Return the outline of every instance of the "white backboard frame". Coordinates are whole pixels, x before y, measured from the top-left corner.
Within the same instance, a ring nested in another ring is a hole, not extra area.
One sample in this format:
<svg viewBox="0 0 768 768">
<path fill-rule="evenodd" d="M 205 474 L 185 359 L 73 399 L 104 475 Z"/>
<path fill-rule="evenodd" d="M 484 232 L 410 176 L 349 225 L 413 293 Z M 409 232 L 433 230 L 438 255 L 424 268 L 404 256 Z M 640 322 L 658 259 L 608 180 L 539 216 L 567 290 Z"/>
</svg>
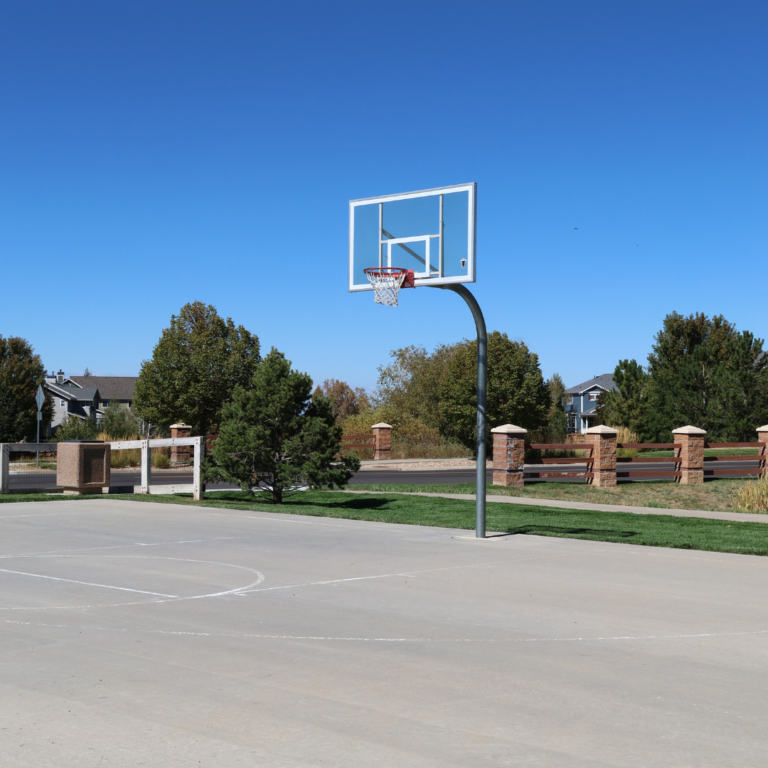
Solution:
<svg viewBox="0 0 768 768">
<path fill-rule="evenodd" d="M 378 204 L 422 197 L 440 196 L 439 232 L 426 232 L 418 236 L 394 238 L 382 226 L 380 221 L 379 245 L 380 263 L 365 265 L 371 267 L 399 266 L 392 257 L 392 245 L 399 245 L 407 249 L 409 242 L 424 242 L 427 261 L 424 272 L 414 272 L 415 286 L 469 283 L 476 281 L 476 231 L 477 183 L 470 183 L 354 200 L 349 201 L 349 291 L 353 292 L 374 290 L 370 284 L 354 284 L 354 274 L 355 210 L 358 206 Z M 451 276 L 444 276 L 443 251 L 443 230 L 442 203 L 444 195 L 460 192 L 468 192 L 468 222 L 467 271 L 465 275 Z M 422 261 L 420 257 L 410 251 L 417 258 Z"/>
</svg>

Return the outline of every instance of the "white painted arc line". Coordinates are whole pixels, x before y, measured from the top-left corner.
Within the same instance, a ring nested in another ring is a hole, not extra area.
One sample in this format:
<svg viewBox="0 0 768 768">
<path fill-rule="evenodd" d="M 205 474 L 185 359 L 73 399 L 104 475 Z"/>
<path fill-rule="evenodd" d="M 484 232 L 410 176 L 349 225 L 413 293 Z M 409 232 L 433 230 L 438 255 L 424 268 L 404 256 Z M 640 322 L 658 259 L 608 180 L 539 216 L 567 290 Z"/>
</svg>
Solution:
<svg viewBox="0 0 768 768">
<path fill-rule="evenodd" d="M 414 576 L 422 574 L 429 573 L 470 568 L 479 568 L 493 565 L 490 563 L 481 563 L 467 566 L 454 566 L 436 569 L 418 570 L 396 573 L 384 574 L 320 581 L 298 584 L 293 584 L 277 586 L 259 589 L 249 589 L 239 590 L 240 594 L 288 589 L 294 589 L 304 587 L 325 585 L 339 583 L 407 576 Z"/>
<path fill-rule="evenodd" d="M 128 588 L 86 582 L 58 577 L 51 576 L 5 569 L 0 569 L 0 572 L 31 577 L 39 578 L 56 581 L 78 584 L 82 585 L 129 592 L 149 595 L 167 598 L 178 599 L 178 596 Z"/>
</svg>

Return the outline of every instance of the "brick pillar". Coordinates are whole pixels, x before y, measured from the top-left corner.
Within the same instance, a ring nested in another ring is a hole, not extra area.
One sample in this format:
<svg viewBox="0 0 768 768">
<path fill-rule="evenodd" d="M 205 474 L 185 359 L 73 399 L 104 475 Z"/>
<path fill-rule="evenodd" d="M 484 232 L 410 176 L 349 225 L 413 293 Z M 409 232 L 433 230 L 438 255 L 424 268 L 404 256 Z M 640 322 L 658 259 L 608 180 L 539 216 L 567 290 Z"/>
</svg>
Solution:
<svg viewBox="0 0 768 768">
<path fill-rule="evenodd" d="M 171 451 L 170 460 L 172 464 L 186 463 L 192 460 L 193 450 L 193 446 L 172 446 Z M 171 437 L 176 438 L 191 437 L 191 426 L 181 423 L 171 425 Z"/>
<path fill-rule="evenodd" d="M 760 446 L 759 455 L 763 462 L 761 475 L 768 476 L 768 425 L 764 425 L 756 430 L 758 434 L 758 438 Z"/>
<path fill-rule="evenodd" d="M 527 430 L 511 424 L 507 424 L 490 430 L 493 436 L 493 485 L 524 487 L 524 469 L 525 437 Z"/>
<path fill-rule="evenodd" d="M 617 437 L 618 430 L 602 425 L 587 429 L 585 433 L 586 439 L 586 445 L 591 446 L 593 462 L 592 469 L 593 477 L 590 484 L 599 487 L 615 487 L 617 483 L 616 470 Z"/>
<path fill-rule="evenodd" d="M 380 423 L 373 425 L 372 430 L 374 438 L 374 460 L 386 460 L 390 459 L 391 453 L 391 434 L 392 426 L 385 423 Z"/>
<path fill-rule="evenodd" d="M 702 484 L 704 480 L 704 447 L 706 431 L 689 425 L 672 431 L 676 447 L 675 454 L 680 460 L 679 467 L 682 474 L 679 480 L 680 484 Z"/>
</svg>

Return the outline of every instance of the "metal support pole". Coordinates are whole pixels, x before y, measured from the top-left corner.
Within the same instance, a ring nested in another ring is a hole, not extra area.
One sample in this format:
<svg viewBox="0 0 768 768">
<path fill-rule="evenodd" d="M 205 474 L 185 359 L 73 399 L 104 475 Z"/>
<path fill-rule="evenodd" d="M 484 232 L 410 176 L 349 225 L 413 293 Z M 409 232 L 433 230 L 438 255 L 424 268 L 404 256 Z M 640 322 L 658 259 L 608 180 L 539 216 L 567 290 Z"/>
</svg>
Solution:
<svg viewBox="0 0 768 768">
<path fill-rule="evenodd" d="M 453 291 L 462 297 L 470 308 L 475 321 L 477 333 L 477 411 L 476 464 L 476 538 L 485 538 L 486 534 L 486 410 L 487 388 L 487 334 L 485 322 L 482 312 L 473 294 L 461 284 L 432 286 Z"/>
</svg>

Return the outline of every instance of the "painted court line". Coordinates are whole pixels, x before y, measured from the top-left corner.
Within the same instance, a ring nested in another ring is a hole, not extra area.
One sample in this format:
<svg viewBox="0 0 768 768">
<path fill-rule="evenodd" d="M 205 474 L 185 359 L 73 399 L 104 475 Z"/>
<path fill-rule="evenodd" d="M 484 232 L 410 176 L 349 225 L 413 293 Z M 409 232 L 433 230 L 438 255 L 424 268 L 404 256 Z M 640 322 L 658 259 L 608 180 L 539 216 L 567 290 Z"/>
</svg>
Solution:
<svg viewBox="0 0 768 768">
<path fill-rule="evenodd" d="M 246 639 L 283 640 L 335 642 L 386 643 L 424 643 L 511 644 L 606 642 L 625 642 L 711 638 L 722 638 L 752 636 L 768 634 L 768 629 L 727 632 L 711 632 L 645 635 L 627 635 L 515 638 L 440 638 L 418 637 L 372 637 L 350 636 L 297 635 L 257 633 L 225 633 L 164 630 L 143 630 L 134 628 L 60 624 L 11 620 L 3 620 L 7 624 L 25 626 L 128 633 L 135 634 L 153 634 L 188 637 Z"/>
<path fill-rule="evenodd" d="M 122 587 L 85 582 L 71 579 L 18 571 L 6 569 L 0 569 L 0 572 L 62 582 L 72 583 L 87 586 L 116 590 L 149 595 L 166 598 L 179 598 L 177 596 Z"/>
<path fill-rule="evenodd" d="M 247 594 L 287 589 L 295 589 L 305 587 L 378 579 L 407 576 L 413 576 L 428 573 L 462 569 L 487 567 L 494 565 L 491 563 L 480 563 L 471 565 L 446 567 L 442 568 L 383 574 L 328 580 L 317 581 L 298 584 L 293 584 L 270 587 L 258 589 L 249 589 L 241 590 L 240 594 Z"/>
</svg>

